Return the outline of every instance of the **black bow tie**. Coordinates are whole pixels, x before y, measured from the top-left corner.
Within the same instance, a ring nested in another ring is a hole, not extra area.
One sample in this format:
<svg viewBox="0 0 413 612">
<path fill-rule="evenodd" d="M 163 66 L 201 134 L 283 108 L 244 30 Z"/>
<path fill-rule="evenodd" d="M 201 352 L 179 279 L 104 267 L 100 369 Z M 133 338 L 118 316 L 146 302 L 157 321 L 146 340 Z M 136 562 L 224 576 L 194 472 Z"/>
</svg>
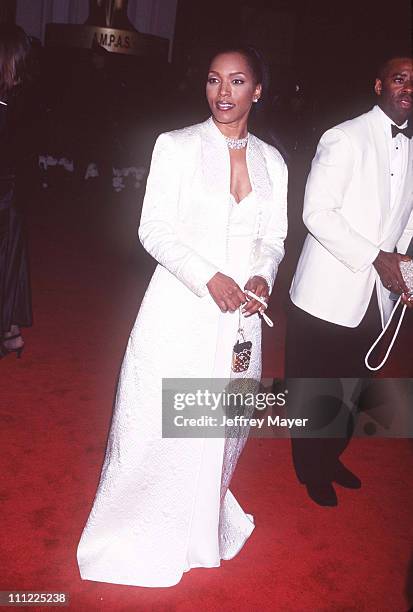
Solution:
<svg viewBox="0 0 413 612">
<path fill-rule="evenodd" d="M 393 138 L 397 136 L 398 133 L 402 134 L 408 138 L 412 138 L 413 134 L 413 125 L 412 127 L 409 125 L 404 128 L 399 128 L 397 125 L 393 124 L 391 126 L 392 136 Z"/>
</svg>

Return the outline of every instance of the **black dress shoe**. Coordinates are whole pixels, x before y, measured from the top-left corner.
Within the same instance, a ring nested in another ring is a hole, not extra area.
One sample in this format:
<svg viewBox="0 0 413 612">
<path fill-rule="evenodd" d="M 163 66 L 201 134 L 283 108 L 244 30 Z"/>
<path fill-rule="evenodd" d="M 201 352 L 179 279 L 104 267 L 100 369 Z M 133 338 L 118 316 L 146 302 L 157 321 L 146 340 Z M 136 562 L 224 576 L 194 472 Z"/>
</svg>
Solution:
<svg viewBox="0 0 413 612">
<path fill-rule="evenodd" d="M 339 461 L 333 477 L 333 481 L 346 488 L 355 489 L 359 489 L 361 486 L 361 480 L 353 473 L 347 468 Z"/>
<path fill-rule="evenodd" d="M 337 506 L 337 496 L 334 488 L 331 483 L 310 483 L 312 484 L 307 483 L 306 486 L 309 497 L 316 503 L 321 506 L 331 506 L 329 507 Z"/>
</svg>

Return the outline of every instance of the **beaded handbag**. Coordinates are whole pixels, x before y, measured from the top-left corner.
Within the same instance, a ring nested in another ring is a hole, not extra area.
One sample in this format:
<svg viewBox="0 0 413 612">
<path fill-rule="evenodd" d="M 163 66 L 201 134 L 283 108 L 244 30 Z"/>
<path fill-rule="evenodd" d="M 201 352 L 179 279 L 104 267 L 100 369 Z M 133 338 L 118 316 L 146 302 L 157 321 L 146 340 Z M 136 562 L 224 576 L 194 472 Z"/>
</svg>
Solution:
<svg viewBox="0 0 413 612">
<path fill-rule="evenodd" d="M 246 372 L 248 369 L 250 364 L 252 349 L 252 341 L 246 341 L 242 322 L 241 305 L 239 308 L 239 321 L 236 342 L 233 347 L 232 358 L 232 363 L 231 367 L 233 372 L 236 373 Z"/>
<path fill-rule="evenodd" d="M 408 261 L 401 261 L 399 265 L 401 273 L 406 284 L 409 290 L 409 296 L 413 295 L 413 260 Z"/>
<path fill-rule="evenodd" d="M 252 342 L 245 340 L 244 332 L 242 324 L 242 320 L 241 307 L 239 309 L 239 323 L 237 333 L 237 340 L 233 348 L 232 361 L 232 371 L 235 373 L 246 372 L 248 369 L 250 364 L 252 348 Z M 258 296 L 250 290 L 246 290 L 247 300 L 251 299 L 255 299 L 261 303 L 266 308 L 268 303 L 262 298 Z M 265 322 L 271 327 L 273 327 L 273 322 L 265 313 L 263 308 L 258 312 Z"/>
<path fill-rule="evenodd" d="M 235 373 L 246 372 L 248 369 L 250 364 L 252 349 L 252 341 L 245 341 L 244 333 L 242 328 L 239 328 L 237 334 L 237 340 L 233 348 L 232 361 L 232 371 Z"/>
</svg>

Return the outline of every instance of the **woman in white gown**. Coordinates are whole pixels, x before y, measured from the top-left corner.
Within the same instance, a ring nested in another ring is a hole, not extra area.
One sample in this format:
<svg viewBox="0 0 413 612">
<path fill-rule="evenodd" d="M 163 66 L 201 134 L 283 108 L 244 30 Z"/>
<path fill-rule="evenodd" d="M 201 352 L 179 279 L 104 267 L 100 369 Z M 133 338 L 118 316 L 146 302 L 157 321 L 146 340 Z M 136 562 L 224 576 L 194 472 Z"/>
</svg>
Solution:
<svg viewBox="0 0 413 612">
<path fill-rule="evenodd" d="M 245 514 L 228 488 L 238 453 L 227 452 L 224 438 L 162 438 L 162 378 L 230 378 L 232 351 L 237 335 L 239 308 L 243 308 L 245 334 L 252 343 L 252 354 L 247 376 L 259 380 L 261 373 L 261 303 L 256 300 L 245 301 L 247 288 L 267 302 L 284 250 L 283 245 L 287 229 L 286 197 L 287 179 L 286 165 L 277 150 L 247 132 L 247 121 L 252 105 L 259 100 L 262 90 L 262 68 L 255 50 L 242 47 L 219 52 L 211 61 L 205 93 L 213 116 L 203 123 L 159 136 L 154 149 L 138 234 L 143 246 L 158 262 L 131 333 L 123 361 L 105 459 L 97 494 L 78 547 L 78 562 L 82 579 L 141 586 L 174 586 L 191 567 L 219 567 L 221 559 L 230 559 L 238 553 L 254 528 L 252 516 Z"/>
</svg>

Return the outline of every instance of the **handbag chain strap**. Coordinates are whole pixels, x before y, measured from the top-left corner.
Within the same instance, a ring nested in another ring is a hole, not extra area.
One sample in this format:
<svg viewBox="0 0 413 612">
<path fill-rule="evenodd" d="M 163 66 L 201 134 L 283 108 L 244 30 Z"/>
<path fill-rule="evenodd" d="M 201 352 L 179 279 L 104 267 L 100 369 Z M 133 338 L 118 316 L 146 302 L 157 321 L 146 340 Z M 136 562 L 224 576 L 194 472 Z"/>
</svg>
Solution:
<svg viewBox="0 0 413 612">
<path fill-rule="evenodd" d="M 380 364 L 378 366 L 374 367 L 369 364 L 369 358 L 372 352 L 386 332 L 401 301 L 401 297 L 399 297 L 385 326 L 378 337 L 369 350 L 365 358 L 365 364 L 367 368 L 371 371 L 376 371 L 380 369 L 386 362 L 390 354 L 392 348 L 395 342 L 401 326 L 407 307 L 408 306 L 404 305 L 396 328 L 395 332 L 384 357 Z"/>
<path fill-rule="evenodd" d="M 245 339 L 243 325 L 243 317 L 241 311 L 242 306 L 241 304 L 238 310 L 239 318 L 239 320 L 237 334 L 237 335 L 241 337 L 243 343 L 244 341 L 245 343 Z"/>
</svg>

